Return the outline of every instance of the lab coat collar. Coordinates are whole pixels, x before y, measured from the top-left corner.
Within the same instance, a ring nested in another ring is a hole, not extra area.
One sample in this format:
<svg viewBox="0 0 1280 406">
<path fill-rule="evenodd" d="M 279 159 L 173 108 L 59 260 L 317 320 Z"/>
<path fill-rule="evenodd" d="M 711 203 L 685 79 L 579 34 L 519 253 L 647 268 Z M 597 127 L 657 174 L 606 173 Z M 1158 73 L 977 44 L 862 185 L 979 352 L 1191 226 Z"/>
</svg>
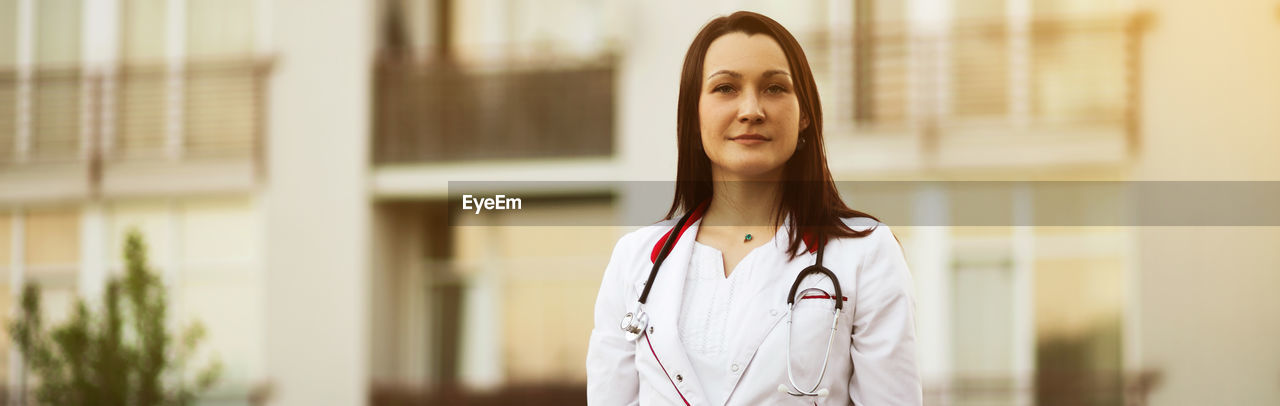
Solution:
<svg viewBox="0 0 1280 406">
<path fill-rule="evenodd" d="M 650 259 L 652 264 L 656 261 L 666 241 L 674 235 L 677 245 L 690 227 L 691 228 L 695 223 L 699 223 L 708 206 L 710 201 L 708 200 L 698 205 L 680 230 L 674 230 L 674 224 L 672 229 L 667 231 L 665 235 L 657 241 L 652 250 Z M 691 235 L 696 236 L 696 229 Z M 677 220 L 676 224 L 680 223 Z"/>
<path fill-rule="evenodd" d="M 707 208 L 710 201 L 708 200 L 699 205 L 694 211 L 689 220 L 678 233 L 674 229 L 668 230 L 666 234 L 656 242 L 651 251 L 651 263 L 656 262 L 663 246 L 670 237 L 674 234 L 678 245 L 683 235 L 688 234 L 696 235 L 696 230 L 692 233 L 687 232 L 690 227 L 695 223 L 699 223 Z M 775 236 L 773 243 L 785 242 L 789 244 L 790 225 L 792 221 L 793 216 L 789 215 L 784 220 L 784 222 Z M 816 253 L 818 246 L 814 244 L 814 236 L 810 233 L 805 232 L 801 237 L 804 244 L 809 253 Z M 786 245 L 782 247 L 785 249 Z"/>
</svg>

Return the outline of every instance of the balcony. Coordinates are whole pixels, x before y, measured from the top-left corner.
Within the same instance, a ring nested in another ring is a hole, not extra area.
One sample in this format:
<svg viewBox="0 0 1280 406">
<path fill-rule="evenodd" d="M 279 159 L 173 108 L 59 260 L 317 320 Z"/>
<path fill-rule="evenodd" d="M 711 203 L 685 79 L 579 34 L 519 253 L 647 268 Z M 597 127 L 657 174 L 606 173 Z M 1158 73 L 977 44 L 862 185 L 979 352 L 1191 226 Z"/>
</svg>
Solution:
<svg viewBox="0 0 1280 406">
<path fill-rule="evenodd" d="M 517 160 L 522 159 L 607 157 L 613 154 L 614 122 L 614 63 L 610 60 L 561 60 L 553 64 L 527 64 L 508 62 L 465 67 L 453 64 L 426 63 L 383 56 L 375 64 L 375 120 L 373 158 L 375 164 L 439 163 L 478 160 Z"/>
<path fill-rule="evenodd" d="M 232 59 L 188 62 L 184 65 L 152 64 L 129 64 L 103 69 L 40 67 L 24 71 L 11 70 L 0 72 L 0 186 L 0 200 L 13 201 L 72 199 L 100 196 L 243 190 L 255 185 L 263 169 L 263 128 L 266 97 L 266 81 L 270 64 L 265 60 Z M 208 174 L 198 185 L 183 179 Z"/>
<path fill-rule="evenodd" d="M 850 161 L 871 162 L 892 161 L 912 168 L 939 167 L 1039 166 L 1061 164 L 1121 164 L 1140 149 L 1141 45 L 1147 19 L 1145 14 L 1112 16 L 1028 17 L 1023 19 L 951 20 L 933 24 L 858 22 L 850 31 L 822 33 L 803 38 L 827 105 L 829 146 L 863 152 Z"/>
</svg>

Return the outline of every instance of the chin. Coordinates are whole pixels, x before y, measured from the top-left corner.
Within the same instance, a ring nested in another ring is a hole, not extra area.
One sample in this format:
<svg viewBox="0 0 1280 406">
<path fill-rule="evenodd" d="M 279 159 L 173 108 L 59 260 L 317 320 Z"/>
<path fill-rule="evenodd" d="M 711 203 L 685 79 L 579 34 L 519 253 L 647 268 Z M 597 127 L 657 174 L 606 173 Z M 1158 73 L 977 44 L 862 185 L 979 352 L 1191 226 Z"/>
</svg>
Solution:
<svg viewBox="0 0 1280 406">
<path fill-rule="evenodd" d="M 783 162 L 742 162 L 722 168 L 727 172 L 741 178 L 757 178 L 764 177 L 776 171 L 781 174 Z"/>
</svg>

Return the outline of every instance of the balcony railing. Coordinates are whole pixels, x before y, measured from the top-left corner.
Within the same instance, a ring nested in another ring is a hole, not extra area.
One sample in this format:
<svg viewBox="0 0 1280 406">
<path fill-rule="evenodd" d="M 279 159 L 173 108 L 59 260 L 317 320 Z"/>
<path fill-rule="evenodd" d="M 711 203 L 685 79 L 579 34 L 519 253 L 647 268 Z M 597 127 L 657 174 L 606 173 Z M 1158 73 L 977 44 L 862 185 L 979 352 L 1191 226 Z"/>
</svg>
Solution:
<svg viewBox="0 0 1280 406">
<path fill-rule="evenodd" d="M 235 60 L 189 62 L 180 68 L 172 68 L 167 64 L 122 65 L 110 71 L 75 68 L 36 68 L 23 73 L 14 70 L 0 71 L 0 167 L 42 164 L 99 162 L 105 166 L 125 162 L 170 161 L 175 162 L 204 159 L 259 160 L 261 151 L 268 62 L 260 60 L 239 59 Z"/>
<path fill-rule="evenodd" d="M 477 69 L 445 64 L 419 63 L 384 56 L 376 62 L 374 161 L 380 164 L 495 159 L 607 156 L 613 153 L 614 67 L 611 61 L 578 62 L 548 66 L 524 66 L 505 64 Z"/>
<path fill-rule="evenodd" d="M 850 123 L 857 132 L 912 133 L 936 127 L 945 136 L 950 129 L 976 129 L 993 132 L 1090 127 L 1115 128 L 1134 136 L 1138 126 L 1137 105 L 1141 87 L 1140 66 L 1142 28 L 1146 19 L 1141 15 L 1119 16 L 974 20 L 952 20 L 940 25 L 868 22 L 856 26 L 851 40 L 839 40 L 828 32 L 812 36 L 805 43 L 818 80 L 844 74 L 847 80 L 829 80 L 838 96 L 824 98 L 831 121 Z"/>
</svg>

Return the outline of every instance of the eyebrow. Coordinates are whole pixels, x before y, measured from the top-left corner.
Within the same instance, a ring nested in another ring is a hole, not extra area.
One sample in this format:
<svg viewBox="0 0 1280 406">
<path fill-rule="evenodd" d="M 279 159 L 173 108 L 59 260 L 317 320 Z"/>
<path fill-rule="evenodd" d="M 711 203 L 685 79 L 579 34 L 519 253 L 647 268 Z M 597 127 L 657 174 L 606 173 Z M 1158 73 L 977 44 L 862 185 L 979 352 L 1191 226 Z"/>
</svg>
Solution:
<svg viewBox="0 0 1280 406">
<path fill-rule="evenodd" d="M 719 70 L 707 76 L 707 80 L 718 75 L 728 75 L 732 77 L 737 79 L 741 79 L 743 75 L 739 72 L 728 70 Z M 775 69 L 766 71 L 762 75 L 762 77 L 766 78 L 777 75 L 785 75 L 789 77 L 791 76 L 789 72 L 782 70 Z"/>
</svg>

